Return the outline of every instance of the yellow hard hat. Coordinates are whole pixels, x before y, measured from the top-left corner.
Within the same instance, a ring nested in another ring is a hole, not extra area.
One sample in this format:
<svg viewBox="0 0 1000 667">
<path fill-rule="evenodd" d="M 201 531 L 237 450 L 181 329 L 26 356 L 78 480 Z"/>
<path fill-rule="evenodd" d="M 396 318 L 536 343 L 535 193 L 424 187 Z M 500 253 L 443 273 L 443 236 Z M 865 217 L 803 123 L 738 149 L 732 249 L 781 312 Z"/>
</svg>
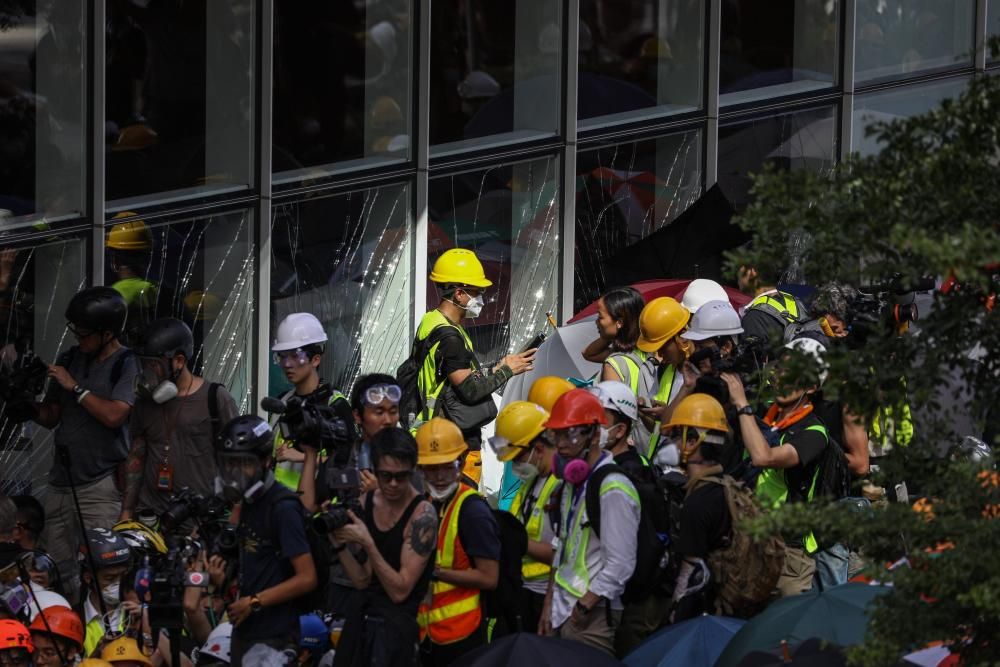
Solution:
<svg viewBox="0 0 1000 667">
<path fill-rule="evenodd" d="M 470 451 L 465 458 L 462 473 L 473 486 L 478 489 L 481 480 L 482 466 L 482 459 L 480 451 Z"/>
<path fill-rule="evenodd" d="M 146 124 L 134 124 L 121 129 L 119 133 L 116 141 L 111 147 L 112 152 L 117 152 L 139 150 L 148 148 L 158 143 L 158 133 Z"/>
<path fill-rule="evenodd" d="M 542 407 L 534 403 L 526 401 L 516 401 L 507 405 L 500 412 L 495 423 L 495 435 L 490 442 L 500 462 L 505 462 L 513 459 L 530 446 L 531 442 L 545 430 L 545 423 L 549 417 L 549 413 Z"/>
<path fill-rule="evenodd" d="M 729 432 L 729 426 L 723 406 L 716 399 L 709 395 L 701 393 L 693 393 L 682 400 L 675 408 L 670 420 L 663 428 L 680 427 L 687 426 L 725 432 Z"/>
<path fill-rule="evenodd" d="M 547 411 L 551 412 L 553 406 L 560 396 L 575 388 L 574 384 L 563 378 L 555 376 L 545 376 L 535 380 L 530 389 L 528 396 L 528 401 L 538 405 Z"/>
<path fill-rule="evenodd" d="M 103 649 L 101 655 L 102 660 L 108 661 L 113 664 L 119 661 L 134 661 L 150 667 L 154 667 L 152 661 L 142 652 L 134 638 L 123 636 L 108 643 Z"/>
<path fill-rule="evenodd" d="M 415 435 L 418 447 L 418 465 L 435 465 L 455 461 L 466 451 L 468 447 L 460 430 L 453 422 L 443 418 L 435 417 L 420 426 Z"/>
<path fill-rule="evenodd" d="M 674 299 L 669 297 L 659 297 L 647 303 L 641 312 L 639 321 L 640 335 L 636 346 L 644 352 L 651 353 L 657 351 L 667 342 L 682 331 L 687 324 L 691 316 L 690 312 Z"/>
<path fill-rule="evenodd" d="M 211 321 L 216 319 L 221 312 L 224 304 L 223 299 L 213 293 L 200 290 L 193 290 L 186 295 L 183 301 L 185 309 L 190 316 L 196 321 Z"/>
<path fill-rule="evenodd" d="M 486 278 L 484 268 L 475 253 L 466 249 L 457 248 L 448 250 L 439 256 L 435 262 L 430 277 L 430 281 L 441 284 L 457 284 L 483 288 L 490 287 L 493 283 Z"/>
<path fill-rule="evenodd" d="M 112 226 L 107 235 L 106 244 L 108 248 L 119 250 L 147 250 L 151 248 L 153 239 L 152 234 L 143 220 L 132 220 L 128 222 L 119 223 Z M 137 215 L 133 212 L 122 212 L 115 215 L 113 219 L 131 218 Z"/>
<path fill-rule="evenodd" d="M 79 663 L 77 667 L 114 667 L 107 661 L 102 659 L 96 658 L 86 658 Z"/>
</svg>

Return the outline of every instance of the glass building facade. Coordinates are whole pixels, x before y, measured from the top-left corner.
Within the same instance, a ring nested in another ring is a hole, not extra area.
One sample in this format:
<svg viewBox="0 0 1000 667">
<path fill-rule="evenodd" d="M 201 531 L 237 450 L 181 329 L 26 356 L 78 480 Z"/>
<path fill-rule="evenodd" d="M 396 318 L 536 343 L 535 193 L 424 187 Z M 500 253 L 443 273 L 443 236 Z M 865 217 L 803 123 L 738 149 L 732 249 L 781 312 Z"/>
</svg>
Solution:
<svg viewBox="0 0 1000 667">
<path fill-rule="evenodd" d="M 1000 2 L 993 0 L 444 0 L 319 1 L 315 0 L 19 0 L 0 7 L 0 324 L 4 332 L 0 363 L 11 369 L 34 354 L 49 362 L 69 344 L 63 313 L 71 294 L 88 284 L 116 285 L 128 298 L 133 326 L 158 316 L 182 317 L 196 333 L 195 370 L 228 386 L 244 412 L 288 387 L 270 362 L 269 345 L 278 321 L 291 311 L 311 311 L 322 320 L 331 341 L 321 374 L 344 391 L 361 372 L 393 371 L 408 353 L 415 323 L 437 296 L 426 275 L 437 256 L 453 246 L 475 249 L 496 285 L 469 331 L 482 358 L 495 359 L 530 340 L 550 312 L 563 322 L 614 283 L 608 265 L 627 260 L 630 247 L 666 227 L 717 183 L 737 208 L 747 202 L 748 175 L 769 164 L 781 169 L 825 169 L 854 153 L 873 154 L 880 146 L 865 130 L 874 123 L 917 114 L 961 93 L 971 79 L 1000 67 L 984 46 L 1000 29 Z M 43 490 L 51 435 L 42 428 L 10 423 L 0 412 L 0 488 Z"/>
</svg>

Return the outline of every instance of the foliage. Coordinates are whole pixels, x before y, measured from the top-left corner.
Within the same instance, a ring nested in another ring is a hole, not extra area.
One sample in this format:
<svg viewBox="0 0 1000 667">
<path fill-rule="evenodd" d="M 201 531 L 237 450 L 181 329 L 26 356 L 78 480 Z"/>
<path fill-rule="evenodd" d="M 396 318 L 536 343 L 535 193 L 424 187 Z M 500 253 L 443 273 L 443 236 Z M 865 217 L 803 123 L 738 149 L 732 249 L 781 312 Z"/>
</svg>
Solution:
<svg viewBox="0 0 1000 667">
<path fill-rule="evenodd" d="M 1000 503 L 1000 489 L 970 463 L 949 460 L 948 451 L 966 435 L 995 434 L 1000 410 L 1000 308 L 987 309 L 987 297 L 996 291 L 1000 245 L 1000 77 L 978 77 L 962 97 L 924 115 L 874 128 L 885 149 L 874 157 L 852 159 L 828 173 L 766 171 L 755 178 L 755 200 L 738 221 L 753 236 L 754 246 L 732 253 L 730 266 L 787 267 L 791 256 L 801 279 L 815 285 L 833 281 L 857 285 L 885 284 L 897 274 L 904 285 L 929 275 L 941 281 L 953 276 L 961 286 L 945 294 L 935 291 L 931 309 L 902 337 L 886 316 L 863 340 L 830 349 L 826 357 L 831 370 L 823 392 L 871 421 L 880 407 L 910 405 L 917 427 L 908 447 L 896 446 L 873 481 L 886 488 L 905 478 L 909 488 L 932 500 L 933 519 L 901 503 L 858 515 L 841 506 L 788 507 L 769 516 L 761 527 L 795 532 L 809 525 L 862 551 L 869 562 L 868 574 L 895 587 L 876 606 L 865 645 L 855 648 L 851 657 L 866 665 L 894 664 L 900 656 L 936 640 L 952 641 L 968 664 L 981 664 L 1000 654 L 996 628 L 1000 626 L 1000 523 L 983 510 Z M 887 570 L 886 563 L 907 557 L 911 566 Z"/>
</svg>

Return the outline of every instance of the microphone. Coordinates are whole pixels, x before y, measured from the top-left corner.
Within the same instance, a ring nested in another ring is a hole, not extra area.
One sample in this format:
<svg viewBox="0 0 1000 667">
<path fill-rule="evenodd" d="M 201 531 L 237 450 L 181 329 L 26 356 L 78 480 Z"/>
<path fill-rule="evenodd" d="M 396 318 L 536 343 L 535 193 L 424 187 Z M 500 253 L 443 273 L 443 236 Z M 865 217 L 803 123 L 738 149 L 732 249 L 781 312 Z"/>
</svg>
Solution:
<svg viewBox="0 0 1000 667">
<path fill-rule="evenodd" d="M 266 397 L 262 399 L 260 404 L 262 409 L 268 413 L 281 414 L 285 413 L 287 409 L 287 405 L 281 400 L 271 397 Z"/>
</svg>

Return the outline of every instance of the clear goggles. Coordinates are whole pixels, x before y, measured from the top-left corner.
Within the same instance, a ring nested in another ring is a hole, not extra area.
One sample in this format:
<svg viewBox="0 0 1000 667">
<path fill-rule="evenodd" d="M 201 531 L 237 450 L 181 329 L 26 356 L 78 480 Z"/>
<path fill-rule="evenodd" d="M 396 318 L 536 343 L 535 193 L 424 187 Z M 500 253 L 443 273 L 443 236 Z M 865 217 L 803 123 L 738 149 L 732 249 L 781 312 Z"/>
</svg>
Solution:
<svg viewBox="0 0 1000 667">
<path fill-rule="evenodd" d="M 284 368 L 300 367 L 306 365 L 310 359 L 309 354 L 301 348 L 277 352 L 272 352 L 272 359 L 274 364 Z"/>
<path fill-rule="evenodd" d="M 595 425 L 577 425 L 562 429 L 550 429 L 554 444 L 568 441 L 574 445 L 578 445 L 593 434 Z"/>
<path fill-rule="evenodd" d="M 371 387 L 366 390 L 364 394 L 364 403 L 370 406 L 375 406 L 386 400 L 394 404 L 398 405 L 402 397 L 402 390 L 398 385 L 392 384 L 383 384 Z"/>
</svg>

